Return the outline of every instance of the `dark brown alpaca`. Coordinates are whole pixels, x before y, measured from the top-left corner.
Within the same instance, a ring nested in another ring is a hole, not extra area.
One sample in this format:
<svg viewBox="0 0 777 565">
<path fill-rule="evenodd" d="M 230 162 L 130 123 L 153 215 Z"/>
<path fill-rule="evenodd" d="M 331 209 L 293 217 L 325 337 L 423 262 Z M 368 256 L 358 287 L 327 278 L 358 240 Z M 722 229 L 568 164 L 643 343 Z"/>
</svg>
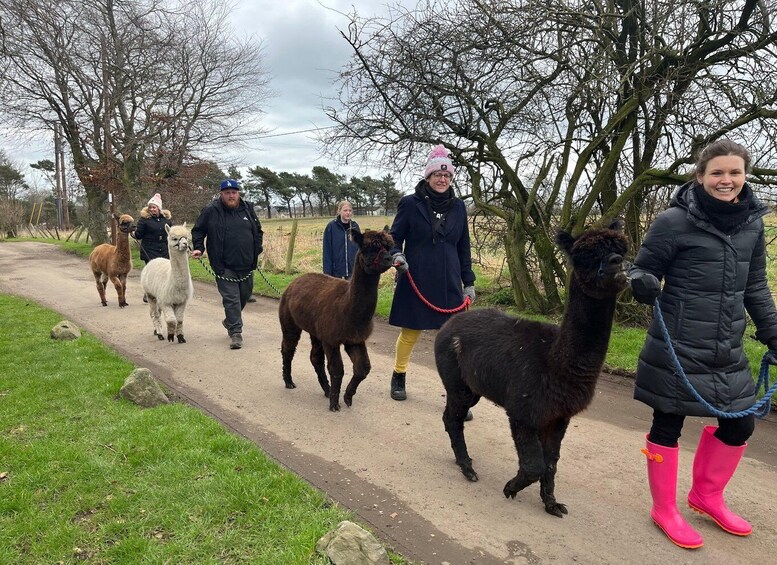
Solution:
<svg viewBox="0 0 777 565">
<path fill-rule="evenodd" d="M 366 377 L 371 367 L 365 343 L 373 328 L 372 320 L 377 303 L 379 276 L 392 266 L 391 250 L 394 241 L 386 231 L 365 230 L 364 235 L 354 230 L 352 237 L 359 246 L 352 278 L 348 281 L 317 273 L 304 274 L 293 281 L 283 293 L 279 306 L 279 316 L 283 337 L 282 341 L 283 377 L 287 389 L 297 388 L 291 376 L 292 361 L 303 329 L 310 334 L 312 348 L 310 358 L 324 393 L 328 397 L 331 411 L 340 411 L 339 399 L 344 370 L 340 347 L 341 343 L 353 364 L 353 376 L 346 389 L 343 400 L 350 407 L 359 385 Z M 325 357 L 331 381 L 331 387 L 324 367 Z"/>
<path fill-rule="evenodd" d="M 590 404 L 608 347 L 617 295 L 627 285 L 623 261 L 628 247 L 620 225 L 618 221 L 607 229 L 589 230 L 575 239 L 567 233 L 560 232 L 556 242 L 568 254 L 572 268 L 569 283 L 566 309 L 561 326 L 515 318 L 494 310 L 471 311 L 454 316 L 439 331 L 435 343 L 436 365 L 448 395 L 443 420 L 458 465 L 469 481 L 479 480 L 465 446 L 464 419 L 467 412 L 482 396 L 505 408 L 519 460 L 518 474 L 506 483 L 503 492 L 506 497 L 513 497 L 524 488 L 539 480 L 541 497 L 547 512 L 559 517 L 567 513 L 566 506 L 556 501 L 554 493 L 556 468 L 560 453 L 560 446 L 571 418 Z"/>
<path fill-rule="evenodd" d="M 122 308 L 128 305 L 126 301 L 126 286 L 127 276 L 132 267 L 131 253 L 129 243 L 129 235 L 136 227 L 132 216 L 123 213 L 118 219 L 119 230 L 116 245 L 105 243 L 94 248 L 89 257 L 90 268 L 93 274 L 102 305 L 107 306 L 106 294 L 107 280 L 112 280 L 118 295 L 119 306 Z"/>
</svg>

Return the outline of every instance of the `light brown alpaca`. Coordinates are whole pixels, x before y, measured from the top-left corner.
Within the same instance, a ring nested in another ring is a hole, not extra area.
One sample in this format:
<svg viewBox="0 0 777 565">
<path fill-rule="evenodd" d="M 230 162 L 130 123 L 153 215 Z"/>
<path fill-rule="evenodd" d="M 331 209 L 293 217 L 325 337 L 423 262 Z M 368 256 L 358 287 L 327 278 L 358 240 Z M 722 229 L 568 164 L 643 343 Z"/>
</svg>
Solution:
<svg viewBox="0 0 777 565">
<path fill-rule="evenodd" d="M 89 257 L 89 264 L 94 276 L 98 292 L 103 306 L 107 306 L 105 290 L 109 279 L 113 282 L 118 294 L 119 306 L 123 308 L 128 305 L 126 301 L 126 286 L 127 276 L 132 267 L 131 254 L 129 243 L 129 235 L 136 227 L 132 216 L 123 213 L 118 219 L 119 232 L 117 236 L 117 244 L 113 245 L 105 243 L 94 248 Z"/>
</svg>

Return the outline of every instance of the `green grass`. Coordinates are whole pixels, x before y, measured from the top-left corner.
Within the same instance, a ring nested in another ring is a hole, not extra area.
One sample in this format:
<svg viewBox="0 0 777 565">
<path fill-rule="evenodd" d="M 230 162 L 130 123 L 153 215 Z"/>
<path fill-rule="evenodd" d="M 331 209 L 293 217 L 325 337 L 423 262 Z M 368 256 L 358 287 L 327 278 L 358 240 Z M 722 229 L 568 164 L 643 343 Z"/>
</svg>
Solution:
<svg viewBox="0 0 777 565">
<path fill-rule="evenodd" d="M 73 342 L 50 340 L 49 331 L 62 317 L 23 299 L 0 294 L 0 442 L 0 563 L 28 564 L 51 563 L 236 563 L 291 564 L 324 563 L 315 554 L 315 541 L 350 514 L 296 476 L 280 468 L 250 442 L 227 432 L 221 425 L 191 407 L 178 403 L 146 410 L 115 396 L 133 367 L 87 333 Z"/>
</svg>

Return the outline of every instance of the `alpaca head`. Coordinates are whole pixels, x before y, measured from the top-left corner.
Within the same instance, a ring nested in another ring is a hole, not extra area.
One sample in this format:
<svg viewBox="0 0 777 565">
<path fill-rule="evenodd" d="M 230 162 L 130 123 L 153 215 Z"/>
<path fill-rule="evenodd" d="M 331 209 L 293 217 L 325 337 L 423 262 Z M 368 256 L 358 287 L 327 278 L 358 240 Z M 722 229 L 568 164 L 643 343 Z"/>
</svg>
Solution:
<svg viewBox="0 0 777 565">
<path fill-rule="evenodd" d="M 123 214 L 117 217 L 119 230 L 123 233 L 129 233 L 135 230 L 136 226 L 135 222 L 133 217 L 127 214 Z"/>
<path fill-rule="evenodd" d="M 623 222 L 617 219 L 606 228 L 588 230 L 576 238 L 572 237 L 569 233 L 560 231 L 556 239 L 559 247 L 568 255 L 573 268 L 573 276 L 580 282 L 587 293 L 593 296 L 601 296 L 605 294 L 614 294 L 624 289 L 627 284 L 625 258 L 628 251 L 628 241 L 623 232 Z"/>
<path fill-rule="evenodd" d="M 165 224 L 165 229 L 168 235 L 168 247 L 170 251 L 176 250 L 180 252 L 188 252 L 192 247 L 192 239 L 191 232 L 184 222 L 184 224 L 171 227 Z"/>
<path fill-rule="evenodd" d="M 379 274 L 388 270 L 392 265 L 391 250 L 394 244 L 393 239 L 386 228 L 382 231 L 371 230 L 367 229 L 363 233 L 353 230 L 352 237 L 355 243 L 359 246 L 360 250 L 356 258 L 365 272 L 369 274 Z"/>
</svg>

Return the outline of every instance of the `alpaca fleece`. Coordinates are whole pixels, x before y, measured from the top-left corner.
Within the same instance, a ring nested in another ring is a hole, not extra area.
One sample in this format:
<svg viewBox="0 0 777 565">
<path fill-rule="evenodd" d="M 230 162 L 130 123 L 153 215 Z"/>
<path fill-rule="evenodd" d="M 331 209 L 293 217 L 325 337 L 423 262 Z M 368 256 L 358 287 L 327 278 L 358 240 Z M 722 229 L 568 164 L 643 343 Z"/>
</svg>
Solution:
<svg viewBox="0 0 777 565">
<path fill-rule="evenodd" d="M 353 364 L 353 376 L 346 389 L 343 399 L 346 405 L 351 406 L 359 384 L 365 379 L 371 368 L 365 342 L 372 332 L 373 326 L 372 320 L 377 303 L 380 275 L 392 266 L 391 249 L 395 243 L 387 231 L 365 230 L 364 234 L 354 231 L 352 237 L 359 247 L 355 261 L 353 277 L 347 281 L 319 273 L 309 273 L 296 278 L 284 291 L 279 304 L 279 318 L 283 335 L 281 347 L 283 363 L 283 377 L 286 388 L 293 389 L 297 385 L 292 381 L 291 365 L 302 330 L 309 333 L 312 347 L 310 358 L 325 396 L 329 398 L 330 411 L 340 411 L 339 397 L 344 373 L 344 367 L 340 348 L 342 344 Z M 330 386 L 324 366 L 326 360 L 331 380 Z"/>
<path fill-rule="evenodd" d="M 587 231 L 576 239 L 564 232 L 558 234 L 557 243 L 567 253 L 572 264 L 565 315 L 560 326 L 516 318 L 492 309 L 472 311 L 453 316 L 440 330 L 435 341 L 435 357 L 437 368 L 447 393 L 443 420 L 456 460 L 466 478 L 472 481 L 479 480 L 467 450 L 464 434 L 464 419 L 468 409 L 484 397 L 505 408 L 519 461 L 518 474 L 506 483 L 502 493 L 512 499 L 519 491 L 536 482 L 540 481 L 540 494 L 547 512 L 559 517 L 567 513 L 567 507 L 555 499 L 555 478 L 561 443 L 571 418 L 590 404 L 608 347 L 617 295 L 626 285 L 624 258 L 627 251 L 627 242 L 619 222 L 606 229 Z"/>
<path fill-rule="evenodd" d="M 131 252 L 129 244 L 129 235 L 135 228 L 134 220 L 132 216 L 123 213 L 118 219 L 118 232 L 116 245 L 106 243 L 96 246 L 89 256 L 89 265 L 93 274 L 102 306 L 107 306 L 106 293 L 107 281 L 110 279 L 116 289 L 120 308 L 127 306 L 126 297 L 126 289 L 127 277 L 132 268 Z"/>
</svg>

